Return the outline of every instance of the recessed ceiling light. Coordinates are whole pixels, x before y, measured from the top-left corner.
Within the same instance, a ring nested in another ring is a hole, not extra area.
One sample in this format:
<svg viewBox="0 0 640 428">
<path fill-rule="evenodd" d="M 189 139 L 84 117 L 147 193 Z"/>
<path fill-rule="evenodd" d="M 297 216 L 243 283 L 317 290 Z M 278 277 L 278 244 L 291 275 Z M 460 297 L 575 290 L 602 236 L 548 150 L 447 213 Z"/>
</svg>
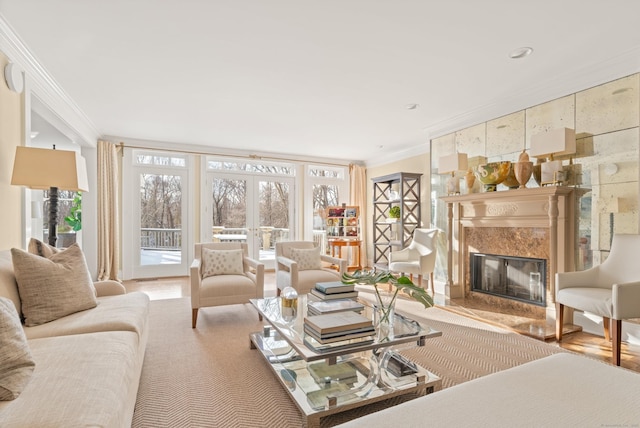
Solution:
<svg viewBox="0 0 640 428">
<path fill-rule="evenodd" d="M 414 110 L 418 108 L 419 106 L 419 104 L 408 104 L 407 103 L 406 108 L 410 110 Z"/>
<path fill-rule="evenodd" d="M 515 59 L 523 58 L 529 55 L 533 52 L 533 48 L 529 47 L 522 47 L 516 49 L 512 51 L 509 55 L 510 58 Z"/>
</svg>

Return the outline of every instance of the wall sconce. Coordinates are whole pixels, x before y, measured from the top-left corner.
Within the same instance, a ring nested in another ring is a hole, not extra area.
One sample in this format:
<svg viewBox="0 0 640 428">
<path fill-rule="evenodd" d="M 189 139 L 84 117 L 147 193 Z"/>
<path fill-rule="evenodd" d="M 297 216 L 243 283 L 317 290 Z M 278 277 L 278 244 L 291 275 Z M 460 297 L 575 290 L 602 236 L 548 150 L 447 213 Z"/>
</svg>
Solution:
<svg viewBox="0 0 640 428">
<path fill-rule="evenodd" d="M 444 156 L 439 159 L 438 174 L 451 174 L 447 181 L 447 194 L 449 195 L 460 194 L 460 184 L 459 179 L 455 176 L 457 172 L 468 170 L 468 159 L 466 153 L 455 153 Z"/>
<path fill-rule="evenodd" d="M 606 211 L 609 213 L 610 243 L 609 249 L 611 247 L 612 241 L 614 233 L 614 228 L 615 214 L 620 212 L 620 199 L 615 197 L 612 198 L 607 201 Z"/>
<path fill-rule="evenodd" d="M 49 190 L 49 228 L 48 243 L 52 246 L 56 246 L 57 234 L 58 200 L 58 190 L 88 191 L 88 182 L 85 159 L 78 152 L 50 149 L 17 146 L 11 183 L 13 185 L 22 185 L 32 189 L 43 190 Z"/>
<path fill-rule="evenodd" d="M 531 136 L 531 144 L 530 155 L 537 158 L 549 158 L 549 160 L 541 164 L 541 185 L 546 185 L 550 184 L 557 185 L 562 184 L 566 178 L 563 171 L 562 160 L 554 160 L 554 156 L 559 155 L 568 155 L 575 154 L 576 150 L 576 145 L 575 130 L 567 128 L 560 128 Z"/>
</svg>

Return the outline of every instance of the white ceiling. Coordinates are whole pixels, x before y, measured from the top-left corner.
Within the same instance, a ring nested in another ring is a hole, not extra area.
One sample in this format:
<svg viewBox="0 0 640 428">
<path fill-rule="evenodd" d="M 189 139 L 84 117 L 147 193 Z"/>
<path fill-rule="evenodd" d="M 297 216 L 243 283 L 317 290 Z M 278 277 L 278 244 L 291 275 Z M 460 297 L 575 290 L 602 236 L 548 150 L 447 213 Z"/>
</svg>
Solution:
<svg viewBox="0 0 640 428">
<path fill-rule="evenodd" d="M 259 153 L 314 156 L 374 163 L 428 151 L 428 139 L 620 77 L 640 71 L 640 0 L 541 0 L 533 3 L 508 0 L 463 1 L 401 0 L 179 0 L 0 0 L 0 13 L 39 62 L 85 114 L 99 135 L 244 150 Z M 534 47 L 534 53 L 525 59 L 511 60 L 508 52 L 522 46 Z M 416 110 L 406 109 L 407 104 L 420 104 Z"/>
</svg>

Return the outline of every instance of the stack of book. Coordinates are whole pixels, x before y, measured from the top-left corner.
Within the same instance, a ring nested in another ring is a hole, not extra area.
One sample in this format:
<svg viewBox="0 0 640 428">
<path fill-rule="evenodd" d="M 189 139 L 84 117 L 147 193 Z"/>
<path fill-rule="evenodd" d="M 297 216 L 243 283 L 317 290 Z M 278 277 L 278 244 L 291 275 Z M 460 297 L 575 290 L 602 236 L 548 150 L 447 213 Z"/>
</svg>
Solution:
<svg viewBox="0 0 640 428">
<path fill-rule="evenodd" d="M 307 316 L 304 321 L 304 330 L 307 335 L 319 344 L 324 345 L 342 342 L 360 338 L 368 338 L 372 340 L 375 330 L 372 321 L 366 317 L 353 311 L 342 311 L 328 314 Z"/>
<path fill-rule="evenodd" d="M 348 299 L 337 299 L 339 300 L 315 301 L 308 301 L 307 312 L 308 315 L 319 315 L 347 311 L 362 312 L 364 305 L 354 300 Z"/>
<path fill-rule="evenodd" d="M 324 301 L 328 300 L 349 299 L 357 298 L 358 293 L 355 289 L 355 285 L 351 284 L 347 284 L 338 281 L 334 282 L 322 282 L 316 283 L 315 288 L 312 289 L 309 294 L 316 300 Z"/>
</svg>

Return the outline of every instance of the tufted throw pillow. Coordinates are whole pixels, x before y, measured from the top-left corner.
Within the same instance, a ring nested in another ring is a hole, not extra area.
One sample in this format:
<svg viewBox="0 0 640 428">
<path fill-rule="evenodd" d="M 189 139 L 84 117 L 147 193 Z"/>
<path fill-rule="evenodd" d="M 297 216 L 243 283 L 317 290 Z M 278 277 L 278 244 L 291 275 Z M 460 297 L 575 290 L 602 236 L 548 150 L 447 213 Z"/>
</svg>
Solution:
<svg viewBox="0 0 640 428">
<path fill-rule="evenodd" d="M 5 401 L 12 400 L 18 397 L 29 381 L 35 366 L 18 314 L 12 301 L 4 297 L 0 297 L 0 400 Z"/>
<path fill-rule="evenodd" d="M 73 244 L 69 248 L 54 254 L 48 258 L 28 253 L 19 249 L 11 249 L 14 270 L 22 305 L 22 310 L 26 326 L 32 326 L 42 324 L 76 312 L 92 308 L 97 306 L 96 292 L 88 270 L 84 256 L 78 244 Z"/>
<path fill-rule="evenodd" d="M 31 238 L 28 247 L 28 253 L 35 254 L 44 257 L 48 258 L 62 250 L 34 238 Z"/>
<path fill-rule="evenodd" d="M 291 259 L 298 263 L 298 270 L 314 270 L 321 269 L 320 247 L 314 247 L 316 248 L 306 249 L 291 248 L 290 252 L 291 256 Z"/>
<path fill-rule="evenodd" d="M 202 278 L 218 275 L 224 275 L 233 274 L 240 275 L 244 274 L 243 263 L 243 249 L 231 250 L 215 250 L 207 248 L 202 248 Z"/>
</svg>

